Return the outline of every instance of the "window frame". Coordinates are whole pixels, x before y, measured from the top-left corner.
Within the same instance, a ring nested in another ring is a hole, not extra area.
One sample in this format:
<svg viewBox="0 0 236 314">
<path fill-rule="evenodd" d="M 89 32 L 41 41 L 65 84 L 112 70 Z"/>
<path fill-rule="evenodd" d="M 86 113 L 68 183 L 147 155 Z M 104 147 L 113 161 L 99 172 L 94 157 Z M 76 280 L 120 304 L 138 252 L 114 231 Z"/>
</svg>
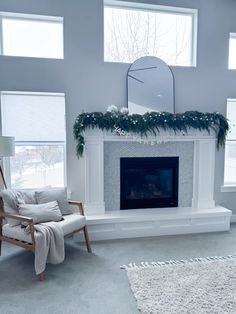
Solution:
<svg viewBox="0 0 236 314">
<path fill-rule="evenodd" d="M 67 187 L 67 142 L 65 137 L 65 140 L 66 141 L 15 141 L 15 146 L 36 146 L 59 145 L 63 146 L 64 154 L 64 165 L 63 169 L 64 173 L 64 183 L 63 187 Z M 65 93 L 45 92 L 38 92 L 6 91 L 0 91 L 0 121 L 2 121 L 2 96 L 3 94 L 18 95 L 23 95 L 44 96 L 51 96 L 64 97 L 66 103 L 66 98 Z M 9 188 L 11 188 L 12 183 L 11 180 L 11 176 L 10 157 L 3 157 L 2 159 L 3 169 L 4 175 Z M 0 125 L 0 133 L 2 136 L 2 122 Z M 65 121 L 65 136 L 66 136 L 66 117 L 64 117 Z M 25 190 L 32 190 L 29 188 L 22 188 Z M 55 188 L 55 189 L 58 187 L 51 187 L 52 189 Z M 65 108 L 66 110 L 66 105 Z"/>
<path fill-rule="evenodd" d="M 175 67 L 188 67 L 188 68 L 197 66 L 197 43 L 198 21 L 198 9 L 189 8 L 181 7 L 167 6 L 163 5 L 151 4 L 133 2 L 129 2 L 117 0 L 104 0 L 103 11 L 104 12 L 105 7 L 130 9 L 144 11 L 150 11 L 180 15 L 191 15 L 192 19 L 192 25 L 191 48 L 191 65 L 169 65 Z M 109 61 L 105 61 L 105 17 L 103 13 L 103 20 L 104 18 L 103 25 L 103 59 L 105 63 L 126 63 L 130 64 L 130 62 Z"/>
<path fill-rule="evenodd" d="M 54 16 L 41 15 L 29 14 L 22 13 L 4 12 L 1 11 L 0 14 L 0 56 L 12 58 L 25 58 L 42 59 L 63 60 L 64 58 L 64 49 L 65 51 L 64 44 L 64 17 Z M 23 20 L 41 22 L 46 21 L 44 22 L 50 23 L 54 23 L 62 24 L 63 28 L 62 33 L 62 46 L 63 44 L 62 51 L 62 58 L 42 57 L 38 56 L 38 57 L 31 56 L 27 56 L 11 55 L 4 54 L 3 30 L 2 21 L 4 18 L 15 20 Z"/>
</svg>

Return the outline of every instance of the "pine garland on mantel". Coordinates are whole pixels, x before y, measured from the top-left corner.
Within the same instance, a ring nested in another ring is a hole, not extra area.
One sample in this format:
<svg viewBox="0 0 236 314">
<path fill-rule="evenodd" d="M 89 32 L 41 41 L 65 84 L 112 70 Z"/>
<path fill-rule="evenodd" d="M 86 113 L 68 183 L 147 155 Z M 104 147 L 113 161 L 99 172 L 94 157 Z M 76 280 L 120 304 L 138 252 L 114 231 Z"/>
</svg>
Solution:
<svg viewBox="0 0 236 314">
<path fill-rule="evenodd" d="M 172 130 L 175 132 L 182 131 L 187 133 L 189 128 L 196 129 L 200 131 L 205 130 L 209 132 L 212 130 L 216 133 L 217 141 L 217 148 L 224 146 L 228 129 L 229 127 L 227 120 L 223 115 L 217 112 L 211 113 L 204 113 L 196 111 L 188 111 L 184 113 L 180 113 L 174 114 L 166 112 L 155 112 L 145 113 L 144 115 L 134 114 L 130 115 L 126 113 L 123 113 L 119 112 L 108 112 L 104 113 L 100 112 L 84 113 L 79 114 L 75 121 L 73 129 L 74 137 L 77 143 L 76 149 L 78 158 L 82 156 L 83 154 L 85 142 L 84 137 L 84 131 L 89 128 L 94 128 L 96 127 L 102 130 L 113 131 L 115 127 L 119 127 L 122 131 L 133 133 L 142 136 L 146 136 L 151 133 L 157 136 L 160 130 L 160 129 L 167 130 Z"/>
</svg>

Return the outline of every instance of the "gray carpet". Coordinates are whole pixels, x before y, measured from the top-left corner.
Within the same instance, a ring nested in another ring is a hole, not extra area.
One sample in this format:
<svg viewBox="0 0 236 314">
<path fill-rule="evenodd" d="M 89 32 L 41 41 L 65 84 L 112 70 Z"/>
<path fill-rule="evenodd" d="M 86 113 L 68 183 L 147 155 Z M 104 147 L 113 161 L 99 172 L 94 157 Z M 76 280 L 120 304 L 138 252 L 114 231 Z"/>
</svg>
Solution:
<svg viewBox="0 0 236 314">
<path fill-rule="evenodd" d="M 46 275 L 46 281 L 42 283 L 37 281 L 34 274 L 33 259 L 33 253 L 10 245 L 4 245 L 0 259 L 0 314 L 49 314 L 134 314 L 138 313 L 135 301 L 130 289 L 125 270 L 119 270 L 119 266 L 130 262 L 153 261 L 157 260 L 162 261 L 173 259 L 187 259 L 197 257 L 204 257 L 212 255 L 226 255 L 236 252 L 236 225 L 232 225 L 230 232 L 195 235 L 172 236 L 164 237 L 117 240 L 92 243 L 93 254 L 88 254 L 84 246 L 71 240 L 66 241 L 66 259 L 64 263 L 59 265 L 48 265 Z"/>
</svg>

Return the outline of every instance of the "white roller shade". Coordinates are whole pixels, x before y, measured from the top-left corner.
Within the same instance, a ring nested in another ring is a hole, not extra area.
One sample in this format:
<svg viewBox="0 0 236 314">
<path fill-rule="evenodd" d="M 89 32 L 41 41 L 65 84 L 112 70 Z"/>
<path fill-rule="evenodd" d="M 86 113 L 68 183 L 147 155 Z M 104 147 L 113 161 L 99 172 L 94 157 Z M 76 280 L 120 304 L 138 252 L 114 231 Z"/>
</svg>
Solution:
<svg viewBox="0 0 236 314">
<path fill-rule="evenodd" d="M 55 18 L 48 17 L 46 21 L 44 16 L 24 15 L 18 14 L 8 15 L 3 13 L 2 24 L 2 46 L 4 55 L 29 57 L 50 58 L 63 59 L 63 19 L 59 17 L 55 20 Z"/>
<path fill-rule="evenodd" d="M 3 92 L 1 96 L 2 114 L 2 135 L 14 136 L 16 141 L 26 141 L 31 142 L 40 141 L 44 142 L 51 141 L 65 141 L 65 100 L 64 95 L 27 94 L 7 93 Z"/>
<path fill-rule="evenodd" d="M 235 57 L 236 51 L 236 33 L 230 33 L 229 44 L 229 60 L 228 58 L 229 65 L 228 63 L 229 69 L 236 69 L 236 61 Z"/>
</svg>

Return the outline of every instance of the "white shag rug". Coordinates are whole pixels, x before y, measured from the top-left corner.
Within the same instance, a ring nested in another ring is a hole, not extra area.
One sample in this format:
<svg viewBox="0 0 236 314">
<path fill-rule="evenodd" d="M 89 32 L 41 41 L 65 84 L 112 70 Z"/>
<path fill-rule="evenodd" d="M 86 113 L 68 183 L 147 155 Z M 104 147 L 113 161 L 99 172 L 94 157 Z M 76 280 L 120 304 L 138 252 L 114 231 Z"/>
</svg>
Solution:
<svg viewBox="0 0 236 314">
<path fill-rule="evenodd" d="M 137 301 L 138 309 L 144 314 L 236 314 L 236 254 L 224 257 L 215 257 L 201 258 L 189 260 L 147 263 L 143 263 L 139 266 L 132 264 L 121 266 L 126 269 L 131 288 Z"/>
</svg>

